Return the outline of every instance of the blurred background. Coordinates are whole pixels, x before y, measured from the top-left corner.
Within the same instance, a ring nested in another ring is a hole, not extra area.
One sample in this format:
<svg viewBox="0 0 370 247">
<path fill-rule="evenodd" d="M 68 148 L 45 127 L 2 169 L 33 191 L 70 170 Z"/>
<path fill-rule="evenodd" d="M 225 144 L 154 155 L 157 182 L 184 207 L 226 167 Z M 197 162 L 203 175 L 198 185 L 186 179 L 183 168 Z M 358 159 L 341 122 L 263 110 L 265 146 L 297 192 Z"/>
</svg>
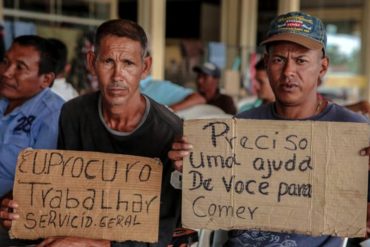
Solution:
<svg viewBox="0 0 370 247">
<path fill-rule="evenodd" d="M 239 99 L 254 95 L 251 79 L 254 72 L 253 65 L 263 53 L 263 49 L 258 46 L 264 35 L 271 20 L 278 14 L 295 10 L 300 10 L 319 17 L 324 21 L 328 34 L 328 45 L 327 49 L 331 63 L 330 70 L 319 91 L 329 98 L 341 104 L 355 102 L 361 100 L 369 100 L 370 62 L 370 33 L 368 28 L 370 24 L 370 2 L 365 0 L 213 0 L 62 0 L 0 0 L 0 18 L 2 19 L 0 49 L 1 57 L 15 36 L 26 34 L 36 34 L 46 37 L 52 37 L 60 39 L 66 43 L 69 49 L 68 60 L 72 67 L 68 79 L 80 93 L 96 89 L 96 83 L 89 75 L 85 68 L 84 59 L 86 51 L 92 48 L 92 38 L 96 27 L 106 19 L 121 18 L 130 19 L 142 25 L 148 34 L 153 58 L 152 76 L 156 79 L 166 79 L 187 87 L 195 87 L 195 75 L 191 67 L 205 61 L 212 61 L 222 68 L 222 91 L 232 96 L 237 103 Z"/>
</svg>

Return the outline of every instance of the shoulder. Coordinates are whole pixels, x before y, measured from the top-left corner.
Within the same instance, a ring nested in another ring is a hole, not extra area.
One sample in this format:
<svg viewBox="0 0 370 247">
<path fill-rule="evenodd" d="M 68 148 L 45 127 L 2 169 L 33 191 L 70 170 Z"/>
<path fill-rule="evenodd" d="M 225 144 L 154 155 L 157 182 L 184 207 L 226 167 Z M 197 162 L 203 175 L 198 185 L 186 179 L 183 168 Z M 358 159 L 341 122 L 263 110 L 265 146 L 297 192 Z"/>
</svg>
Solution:
<svg viewBox="0 0 370 247">
<path fill-rule="evenodd" d="M 42 132 L 52 131 L 50 133 L 55 134 L 57 129 L 60 113 L 62 107 L 64 103 L 64 101 L 60 96 L 56 94 L 48 88 L 42 92 L 30 101 L 26 103 L 22 109 L 22 117 L 18 120 L 25 119 L 33 119 L 32 130 L 37 130 L 39 133 L 41 129 Z"/>
<path fill-rule="evenodd" d="M 92 109 L 96 110 L 97 104 L 98 104 L 99 92 L 93 92 L 95 93 L 91 93 L 79 96 L 72 99 L 65 103 L 62 108 L 62 114 L 73 115 L 78 114 L 76 115 L 80 115 L 83 113 L 89 112 L 91 108 Z"/>
<path fill-rule="evenodd" d="M 323 113 L 321 117 L 320 116 L 320 120 L 325 121 L 349 122 L 354 122 L 369 123 L 368 119 L 364 116 L 358 113 L 352 111 L 344 107 L 334 103 L 330 103 L 327 108 Z"/>
<path fill-rule="evenodd" d="M 59 112 L 65 102 L 61 97 L 51 90 L 49 89 L 48 88 L 45 92 L 44 91 L 39 99 L 40 104 L 35 104 L 40 106 L 33 109 L 40 112 L 45 111 L 47 111 L 51 113 L 58 113 L 59 115 Z"/>
<path fill-rule="evenodd" d="M 82 107 L 90 104 L 96 102 L 97 104 L 99 96 L 99 92 L 92 92 L 94 93 L 85 94 L 77 97 L 65 103 L 65 107 Z"/>
<path fill-rule="evenodd" d="M 165 106 L 156 102 L 148 97 L 150 101 L 151 109 L 152 112 L 154 117 L 157 118 L 162 121 L 163 124 L 165 124 L 171 128 L 175 130 L 175 132 L 180 132 L 182 128 L 182 120 L 174 113 Z"/>
</svg>

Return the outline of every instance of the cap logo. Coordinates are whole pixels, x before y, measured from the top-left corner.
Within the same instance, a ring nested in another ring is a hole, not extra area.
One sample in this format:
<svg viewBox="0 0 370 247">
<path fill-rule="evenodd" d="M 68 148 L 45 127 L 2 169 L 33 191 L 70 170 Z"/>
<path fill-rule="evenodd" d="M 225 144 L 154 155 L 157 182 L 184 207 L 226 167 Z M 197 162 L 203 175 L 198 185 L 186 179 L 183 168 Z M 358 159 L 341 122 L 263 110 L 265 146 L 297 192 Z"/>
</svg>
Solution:
<svg viewBox="0 0 370 247">
<path fill-rule="evenodd" d="M 284 14 L 277 17 L 271 22 L 269 30 L 268 30 L 266 39 L 261 44 L 265 44 L 269 42 L 277 41 L 281 40 L 294 42 L 305 46 L 311 49 L 317 49 L 321 47 L 325 49 L 326 45 L 326 33 L 325 28 L 321 20 L 316 17 L 308 15 L 302 12 L 290 12 L 285 14 Z M 289 34 L 293 34 L 290 37 Z"/>
<path fill-rule="evenodd" d="M 301 19 L 294 19 L 286 18 L 282 20 L 284 22 L 277 25 L 278 30 L 279 28 L 278 32 L 280 32 L 284 30 L 289 30 L 293 32 L 304 32 L 308 33 L 311 32 L 312 28 L 312 21 L 310 20 L 299 18 Z"/>
</svg>

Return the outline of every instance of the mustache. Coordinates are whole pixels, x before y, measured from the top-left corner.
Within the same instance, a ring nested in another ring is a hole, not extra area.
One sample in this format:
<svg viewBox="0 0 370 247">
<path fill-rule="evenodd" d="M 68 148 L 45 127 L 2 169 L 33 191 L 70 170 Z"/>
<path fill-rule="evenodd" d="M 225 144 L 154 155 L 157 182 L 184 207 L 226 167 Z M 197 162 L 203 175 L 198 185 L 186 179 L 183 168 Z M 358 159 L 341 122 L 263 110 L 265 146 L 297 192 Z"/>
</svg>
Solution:
<svg viewBox="0 0 370 247">
<path fill-rule="evenodd" d="M 128 87 L 126 83 L 122 81 L 114 81 L 108 85 L 108 89 L 128 89 Z"/>
</svg>

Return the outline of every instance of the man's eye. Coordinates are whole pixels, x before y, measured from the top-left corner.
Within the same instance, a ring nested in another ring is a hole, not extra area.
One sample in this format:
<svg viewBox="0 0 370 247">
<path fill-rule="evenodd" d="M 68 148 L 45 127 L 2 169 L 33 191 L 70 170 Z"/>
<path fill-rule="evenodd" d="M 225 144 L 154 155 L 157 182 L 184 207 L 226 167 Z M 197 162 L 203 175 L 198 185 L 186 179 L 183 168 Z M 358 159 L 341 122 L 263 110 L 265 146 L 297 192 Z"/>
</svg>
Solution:
<svg viewBox="0 0 370 247">
<path fill-rule="evenodd" d="M 282 63 L 283 61 L 283 59 L 278 57 L 275 57 L 275 59 L 274 57 L 272 61 L 275 63 Z"/>
<path fill-rule="evenodd" d="M 21 70 L 25 69 L 25 66 L 21 65 L 22 64 L 17 64 L 16 69 Z"/>
<path fill-rule="evenodd" d="M 302 64 L 306 63 L 306 60 L 304 59 L 298 59 L 296 60 L 297 64 Z"/>
</svg>

